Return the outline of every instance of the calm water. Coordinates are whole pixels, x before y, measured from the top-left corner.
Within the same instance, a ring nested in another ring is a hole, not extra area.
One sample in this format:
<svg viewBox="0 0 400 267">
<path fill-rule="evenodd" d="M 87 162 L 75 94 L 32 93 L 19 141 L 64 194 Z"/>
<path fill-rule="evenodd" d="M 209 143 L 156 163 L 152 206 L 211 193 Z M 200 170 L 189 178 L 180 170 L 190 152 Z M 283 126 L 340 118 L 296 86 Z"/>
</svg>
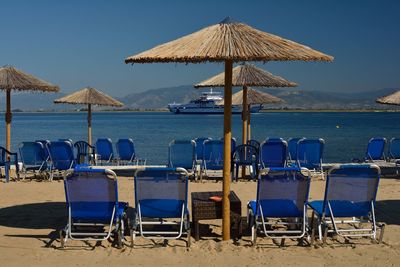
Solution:
<svg viewBox="0 0 400 267">
<path fill-rule="evenodd" d="M 346 113 L 342 112 L 326 113 L 313 112 L 309 113 L 284 112 L 280 113 L 261 113 L 252 115 L 252 138 L 261 141 L 268 137 L 281 137 L 285 139 L 292 137 L 322 137 L 326 143 L 324 155 L 324 162 L 345 162 L 352 158 L 363 156 L 369 139 L 375 136 L 383 136 L 389 139 L 393 137 L 400 137 L 400 113 Z M 115 142 L 120 138 L 130 137 L 134 140 L 137 152 L 140 157 L 147 158 L 150 164 L 159 164 L 166 163 L 168 143 L 174 139 L 183 139 L 207 136 L 218 138 L 223 135 L 223 115 L 176 115 L 168 113 L 93 113 L 93 141 L 100 137 L 109 137 Z M 37 113 L 33 114 L 15 113 L 13 117 L 12 132 L 12 148 L 15 152 L 19 142 L 40 139 L 55 140 L 59 138 L 70 138 L 75 141 L 87 139 L 87 128 L 86 113 Z M 241 141 L 241 115 L 233 115 L 233 136 Z M 5 138 L 5 128 L 3 115 L 1 119 L 0 143 L 4 146 Z"/>
</svg>

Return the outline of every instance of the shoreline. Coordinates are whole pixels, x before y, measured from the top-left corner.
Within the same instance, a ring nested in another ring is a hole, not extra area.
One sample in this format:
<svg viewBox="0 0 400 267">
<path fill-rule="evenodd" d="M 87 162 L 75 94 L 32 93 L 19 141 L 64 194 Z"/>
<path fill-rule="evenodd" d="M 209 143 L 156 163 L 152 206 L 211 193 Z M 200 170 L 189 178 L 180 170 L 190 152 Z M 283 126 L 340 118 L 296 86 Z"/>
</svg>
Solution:
<svg viewBox="0 0 400 267">
<path fill-rule="evenodd" d="M 293 112 L 300 113 L 380 113 L 378 112 L 387 113 L 393 113 L 400 112 L 400 109 L 264 109 L 258 113 L 289 113 Z M 148 110 L 107 110 L 91 111 L 94 113 L 167 113 L 171 113 L 170 111 L 161 109 L 160 110 L 154 109 Z M 65 110 L 59 111 L 47 110 L 45 111 L 12 111 L 13 114 L 40 114 L 53 113 L 57 114 L 70 113 L 87 113 L 87 110 Z M 204 115 L 202 114 L 176 114 L 179 115 Z M 6 113 L 3 111 L 1 111 L 0 114 L 3 115 Z M 214 114 L 217 115 L 224 115 L 222 114 Z M 239 114 L 231 114 L 234 115 L 241 115 Z"/>
</svg>

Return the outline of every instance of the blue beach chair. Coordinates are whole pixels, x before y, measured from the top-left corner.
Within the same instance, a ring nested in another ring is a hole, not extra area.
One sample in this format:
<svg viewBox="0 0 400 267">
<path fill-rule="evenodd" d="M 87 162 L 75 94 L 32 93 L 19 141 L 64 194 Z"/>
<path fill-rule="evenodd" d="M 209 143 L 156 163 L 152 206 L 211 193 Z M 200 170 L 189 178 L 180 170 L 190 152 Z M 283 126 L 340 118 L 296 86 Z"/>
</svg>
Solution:
<svg viewBox="0 0 400 267">
<path fill-rule="evenodd" d="M 211 171 L 216 171 L 223 170 L 223 141 L 219 140 L 206 140 L 204 143 L 203 157 L 202 165 L 205 175 L 208 176 L 208 171 L 213 170 Z M 200 174 L 200 179 L 202 179 L 202 177 Z"/>
<path fill-rule="evenodd" d="M 50 142 L 50 140 L 35 140 L 35 142 L 40 142 L 43 146 L 45 150 L 45 155 L 46 161 L 49 161 L 50 159 L 50 155 L 49 155 L 47 147 Z"/>
<path fill-rule="evenodd" d="M 55 141 L 48 144 L 47 143 L 47 147 L 50 158 L 51 163 L 50 172 L 50 180 L 53 180 L 55 174 L 64 178 L 75 166 L 76 164 L 75 158 L 72 145 L 69 141 Z"/>
<path fill-rule="evenodd" d="M 176 168 L 180 167 L 186 169 L 189 173 L 189 175 L 195 175 L 196 165 L 196 144 L 194 140 L 174 140 L 169 143 L 168 156 L 168 167 L 172 168 Z"/>
<path fill-rule="evenodd" d="M 76 160 L 77 164 L 86 164 L 90 165 L 91 164 L 95 164 L 95 158 L 96 152 L 95 147 L 91 145 L 85 141 L 79 141 L 75 142 L 74 147 L 76 150 Z"/>
<path fill-rule="evenodd" d="M 251 228 L 252 238 L 252 244 L 256 245 L 257 231 L 272 239 L 281 239 L 283 244 L 285 238 L 292 238 L 301 239 L 308 237 L 307 208 L 308 198 L 310 183 L 310 174 L 307 169 L 301 169 L 297 167 L 287 167 L 283 168 L 273 168 L 261 170 L 258 179 L 256 200 L 248 202 L 248 221 Z M 277 226 L 281 226 L 281 228 L 273 229 Z"/>
<path fill-rule="evenodd" d="M 48 164 L 46 157 L 46 149 L 41 142 L 23 142 L 18 145 L 20 157 L 22 162 L 22 171 L 24 175 L 25 180 L 27 173 L 32 173 L 35 177 L 36 174 L 43 175 L 47 176 Z"/>
<path fill-rule="evenodd" d="M 389 142 L 388 154 L 390 162 L 391 161 L 396 161 L 400 160 L 400 138 L 392 138 Z"/>
<path fill-rule="evenodd" d="M 66 227 L 60 232 L 61 246 L 64 247 L 68 239 L 79 240 L 103 240 L 108 239 L 114 232 L 114 239 L 118 247 L 122 247 L 123 240 L 125 212 L 128 206 L 127 203 L 118 201 L 118 187 L 116 174 L 110 170 L 101 169 L 77 168 L 71 175 L 67 176 L 64 180 L 67 207 L 68 211 L 68 221 Z"/>
<path fill-rule="evenodd" d="M 324 175 L 322 163 L 323 158 L 324 140 L 320 138 L 318 139 L 310 139 L 304 138 L 298 141 L 297 152 L 297 164 L 299 167 L 303 167 L 315 172 L 321 175 L 322 179 L 324 179 Z"/>
<path fill-rule="evenodd" d="M 98 138 L 95 144 L 96 150 L 96 152 L 98 156 L 97 162 L 101 164 L 112 164 L 115 156 L 114 154 L 112 141 L 108 138 Z"/>
<path fill-rule="evenodd" d="M 370 161 L 385 160 L 385 156 L 384 152 L 386 143 L 386 138 L 378 137 L 374 137 L 376 138 L 371 138 L 368 143 L 367 150 L 365 157 L 365 161 Z"/>
<path fill-rule="evenodd" d="M 18 159 L 18 155 L 19 154 L 8 151 L 6 148 L 0 146 L 0 167 L 4 168 L 6 182 L 9 182 L 10 178 L 10 170 L 12 165 L 16 166 L 15 167 L 16 172 L 16 179 L 19 179 L 19 170 Z"/>
<path fill-rule="evenodd" d="M 287 154 L 287 142 L 285 141 L 281 138 L 269 138 L 262 143 L 260 147 L 260 162 L 261 168 L 278 167 L 284 167 L 286 166 Z"/>
<path fill-rule="evenodd" d="M 187 238 L 187 247 L 190 247 L 190 226 L 189 211 L 187 207 L 188 183 L 188 174 L 186 170 L 182 168 L 147 168 L 135 171 L 134 180 L 135 202 L 135 216 L 131 233 L 132 245 L 133 246 L 137 234 L 146 239 L 161 239 L 165 242 L 170 239 L 179 239 L 182 235 L 186 234 Z M 149 230 L 146 226 L 152 226 Z M 166 225 L 169 228 L 165 229 Z"/>
<path fill-rule="evenodd" d="M 257 148 L 251 145 L 238 145 L 234 151 L 232 158 L 232 171 L 235 175 L 231 178 L 237 181 L 238 180 L 239 172 L 239 166 L 243 167 L 241 168 L 246 168 L 246 166 L 250 166 L 250 174 L 253 179 L 256 175 L 257 175 L 258 171 L 259 156 Z"/>
<path fill-rule="evenodd" d="M 118 155 L 118 164 L 128 165 L 131 164 L 139 165 L 139 164 L 143 165 L 147 164 L 145 159 L 139 159 L 137 156 L 133 140 L 130 138 L 126 138 L 128 139 L 119 139 L 116 144 L 116 147 Z"/>
<path fill-rule="evenodd" d="M 304 138 L 304 137 L 302 138 L 289 138 L 288 141 L 288 159 L 291 164 L 297 164 L 297 151 L 298 141 Z"/>
<path fill-rule="evenodd" d="M 194 140 L 196 144 L 196 170 L 198 171 L 200 178 L 202 174 L 203 167 L 202 162 L 203 164 L 203 158 L 204 142 L 207 140 L 212 140 L 212 138 L 210 137 L 198 137 L 200 138 L 195 138 Z"/>
<path fill-rule="evenodd" d="M 345 164 L 343 165 L 337 165 L 331 168 L 327 176 L 324 198 L 325 200 L 313 201 L 308 204 L 313 210 L 311 226 L 313 226 L 314 214 L 317 218 L 317 222 L 319 239 L 325 244 L 328 233 L 334 233 L 340 236 L 347 237 L 371 237 L 376 240 L 377 227 L 381 227 L 381 235 L 378 241 L 381 241 L 383 236 L 383 225 L 376 224 L 374 207 L 380 176 L 380 170 L 378 166 L 374 164 Z M 371 228 L 366 228 L 366 224 L 370 224 Z"/>
</svg>

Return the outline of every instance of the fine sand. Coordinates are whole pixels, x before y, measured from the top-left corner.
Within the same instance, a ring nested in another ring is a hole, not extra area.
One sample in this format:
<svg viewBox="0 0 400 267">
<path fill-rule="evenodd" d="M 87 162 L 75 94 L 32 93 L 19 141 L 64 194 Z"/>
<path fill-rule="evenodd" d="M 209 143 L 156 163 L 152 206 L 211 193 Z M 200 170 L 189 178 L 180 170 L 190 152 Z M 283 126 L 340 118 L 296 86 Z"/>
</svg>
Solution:
<svg viewBox="0 0 400 267">
<path fill-rule="evenodd" d="M 286 242 L 286 247 L 279 247 L 270 240 L 259 238 L 257 247 L 251 247 L 248 234 L 243 237 L 239 245 L 231 242 L 222 242 L 220 237 L 221 229 L 221 220 L 203 221 L 202 229 L 206 236 L 196 243 L 193 238 L 191 248 L 187 252 L 184 241 L 172 241 L 165 247 L 147 240 L 139 239 L 134 249 L 126 246 L 121 250 L 113 247 L 109 241 L 103 241 L 100 245 L 94 242 L 68 241 L 68 249 L 60 249 L 58 230 L 66 224 L 65 195 L 62 181 L 45 182 L 27 181 L 0 183 L 0 266 L 262 266 L 400 266 L 400 179 L 381 179 L 377 200 L 376 213 L 378 220 L 387 223 L 383 243 L 375 244 L 368 239 L 352 240 L 346 244 L 343 239 L 328 239 L 328 246 L 318 247 L 299 246 L 295 241 Z M 232 188 L 242 201 L 242 216 L 246 215 L 246 202 L 255 197 L 256 182 L 239 182 L 232 184 Z M 126 201 L 133 205 L 133 179 L 126 177 L 119 177 L 119 201 Z M 221 190 L 222 182 L 206 181 L 202 183 L 190 182 L 189 191 L 208 191 Z M 311 185 L 310 199 L 319 199 L 323 197 L 324 181 L 314 180 Z M 126 245 L 130 239 L 127 236 Z"/>
</svg>

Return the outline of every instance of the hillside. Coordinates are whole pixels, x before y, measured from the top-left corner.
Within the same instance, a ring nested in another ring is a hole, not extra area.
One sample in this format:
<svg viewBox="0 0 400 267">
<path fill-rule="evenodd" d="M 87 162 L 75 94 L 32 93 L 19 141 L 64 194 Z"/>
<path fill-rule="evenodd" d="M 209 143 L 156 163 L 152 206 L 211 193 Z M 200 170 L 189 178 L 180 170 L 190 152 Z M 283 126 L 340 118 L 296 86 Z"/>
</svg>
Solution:
<svg viewBox="0 0 400 267">
<path fill-rule="evenodd" d="M 286 89 L 259 89 L 286 100 L 285 103 L 277 105 L 266 105 L 265 108 L 312 109 L 368 109 L 372 108 L 383 109 L 392 109 L 396 107 L 388 106 L 375 103 L 375 99 L 382 96 L 387 95 L 397 90 L 393 88 L 378 89 L 370 91 L 346 93 L 342 92 L 329 92 L 310 90 Z M 123 97 L 115 97 L 126 105 L 124 108 L 133 109 L 165 109 L 169 103 L 186 103 L 195 98 L 208 89 L 197 90 L 190 85 L 188 85 L 174 87 L 153 89 L 137 93 L 133 93 Z M 12 95 L 12 109 L 24 111 L 51 111 L 74 110 L 85 107 L 82 106 L 53 104 L 53 100 L 63 96 L 63 93 L 48 94 L 38 93 L 16 93 Z M 5 111 L 5 94 L 0 94 L 0 111 Z M 222 91 L 222 89 L 213 89 L 216 91 Z M 100 107 L 95 107 L 95 109 L 105 109 Z M 234 92 L 239 90 L 237 87 Z"/>
</svg>

